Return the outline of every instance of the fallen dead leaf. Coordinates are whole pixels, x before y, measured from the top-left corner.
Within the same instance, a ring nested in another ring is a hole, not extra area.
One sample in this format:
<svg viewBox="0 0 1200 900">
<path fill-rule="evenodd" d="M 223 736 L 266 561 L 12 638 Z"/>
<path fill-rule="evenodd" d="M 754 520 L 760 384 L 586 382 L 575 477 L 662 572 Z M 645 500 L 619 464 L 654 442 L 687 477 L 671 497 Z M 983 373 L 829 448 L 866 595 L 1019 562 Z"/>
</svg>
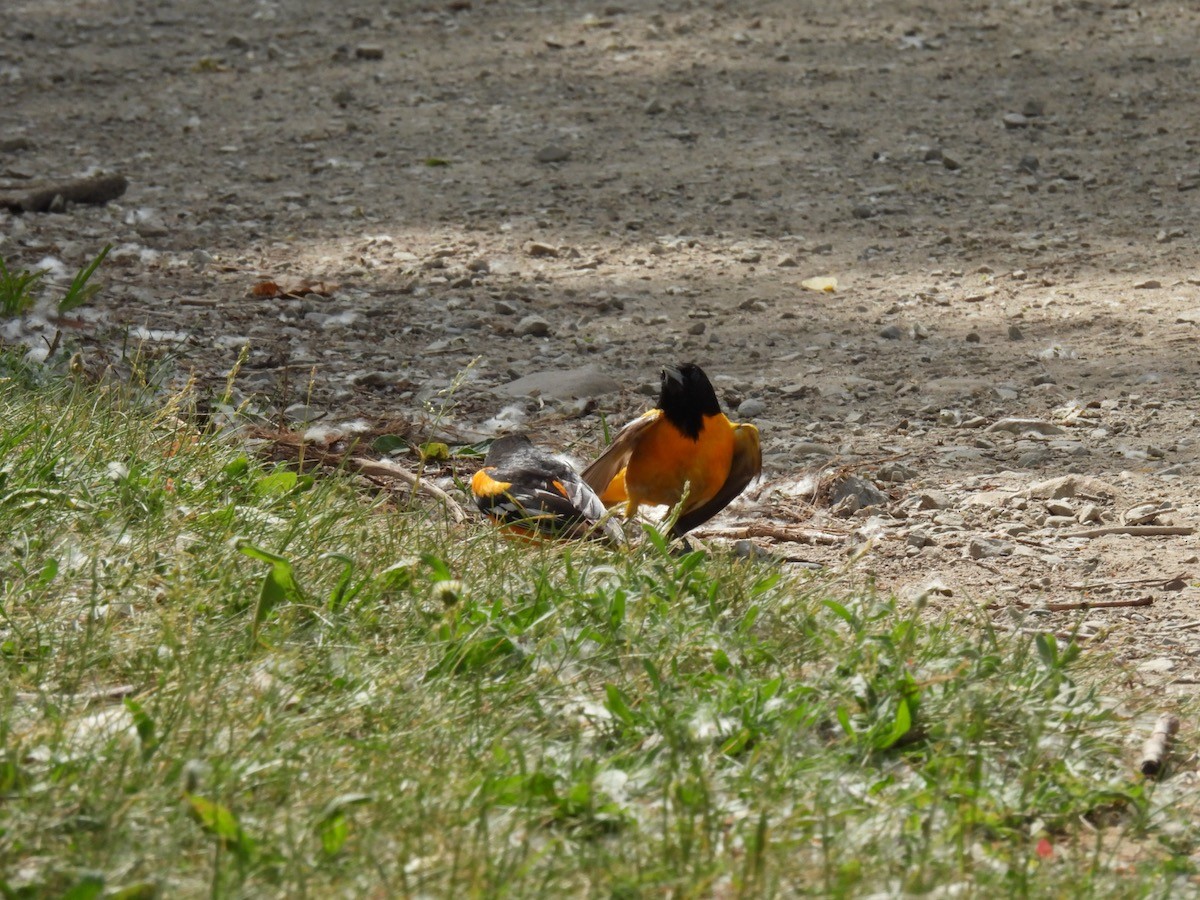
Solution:
<svg viewBox="0 0 1200 900">
<path fill-rule="evenodd" d="M 807 290 L 832 293 L 837 291 L 838 287 L 837 277 L 827 276 L 807 278 L 801 282 L 801 287 Z"/>
</svg>

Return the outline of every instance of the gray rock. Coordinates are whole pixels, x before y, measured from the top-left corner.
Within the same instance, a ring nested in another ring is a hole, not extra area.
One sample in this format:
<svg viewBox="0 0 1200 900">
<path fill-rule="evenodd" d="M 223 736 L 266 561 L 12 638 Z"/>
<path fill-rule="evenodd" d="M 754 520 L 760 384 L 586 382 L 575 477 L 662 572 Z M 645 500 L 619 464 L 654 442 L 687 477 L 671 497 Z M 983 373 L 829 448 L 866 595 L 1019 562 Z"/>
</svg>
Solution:
<svg viewBox="0 0 1200 900">
<path fill-rule="evenodd" d="M 812 457 L 832 457 L 835 453 L 835 449 L 828 445 L 811 441 L 800 441 L 791 448 L 793 455 L 799 458 Z"/>
<path fill-rule="evenodd" d="M 1117 492 L 1116 488 L 1097 478 L 1074 474 L 1069 474 L 1033 484 L 1023 493 L 1031 499 L 1061 499 L 1079 496 L 1092 497 L 1115 496 Z"/>
<path fill-rule="evenodd" d="M 1161 513 L 1172 510 L 1169 504 L 1143 503 L 1132 508 L 1123 513 L 1121 518 L 1125 525 L 1136 525 L 1155 524 Z"/>
<path fill-rule="evenodd" d="M 953 504 L 947 494 L 935 491 L 926 491 L 912 496 L 906 503 L 920 510 L 938 510 L 950 508 Z"/>
<path fill-rule="evenodd" d="M 879 332 L 879 336 L 888 340 L 899 340 L 903 335 L 903 329 L 894 324 L 883 327 Z"/>
<path fill-rule="evenodd" d="M 909 480 L 914 477 L 916 473 L 914 469 L 901 462 L 893 461 L 880 466 L 876 474 L 876 478 L 880 481 L 890 483 L 901 483 Z"/>
<path fill-rule="evenodd" d="M 737 413 L 740 418 L 753 418 L 762 415 L 766 409 L 766 405 L 761 399 L 755 398 L 748 398 L 741 403 L 737 408 Z"/>
<path fill-rule="evenodd" d="M 551 331 L 550 323 L 542 317 L 536 316 L 526 316 L 520 320 L 516 328 L 516 334 L 523 336 L 545 337 L 549 335 Z"/>
<path fill-rule="evenodd" d="M 556 145 L 549 145 L 538 151 L 535 156 L 536 161 L 540 163 L 554 163 L 568 161 L 572 155 L 569 150 L 563 147 Z"/>
<path fill-rule="evenodd" d="M 844 501 L 851 500 L 854 510 L 872 506 L 879 506 L 888 502 L 888 496 L 868 480 L 856 475 L 847 475 L 834 484 L 831 491 L 831 499 L 834 505 L 840 507 Z"/>
<path fill-rule="evenodd" d="M 616 380 L 590 366 L 571 370 L 535 372 L 495 388 L 497 393 L 510 397 L 543 396 L 558 399 L 571 399 L 595 397 L 617 391 L 621 388 Z"/>
<path fill-rule="evenodd" d="M 1016 129 L 1028 127 L 1029 123 L 1028 117 L 1019 113 L 1008 113 L 1003 116 L 1002 120 L 1005 128 L 1010 129 Z"/>
<path fill-rule="evenodd" d="M 326 415 L 325 411 L 315 409 L 312 407 L 302 403 L 296 403 L 289 406 L 284 410 L 284 414 L 289 421 L 298 424 L 306 424 L 318 421 Z"/>
<path fill-rule="evenodd" d="M 969 556 L 973 559 L 993 558 L 1012 555 L 1016 546 L 1010 542 L 988 537 L 973 537 L 969 543 L 967 548 Z"/>
<path fill-rule="evenodd" d="M 525 244 L 524 249 L 527 254 L 534 257 L 551 258 L 558 257 L 560 253 L 559 248 L 539 241 L 530 241 Z"/>
<path fill-rule="evenodd" d="M 1018 341 L 1023 340 L 1024 336 L 1020 328 L 1016 324 L 1011 324 L 1008 329 L 1008 337 L 1010 341 Z"/>
<path fill-rule="evenodd" d="M 1062 516 L 1075 517 L 1075 510 L 1073 506 L 1061 499 L 1050 499 L 1045 504 L 1046 511 L 1053 516 Z"/>
<path fill-rule="evenodd" d="M 906 544 L 912 547 L 921 548 L 935 544 L 935 541 L 930 537 L 928 533 L 920 529 L 915 529 L 906 536 Z"/>
</svg>

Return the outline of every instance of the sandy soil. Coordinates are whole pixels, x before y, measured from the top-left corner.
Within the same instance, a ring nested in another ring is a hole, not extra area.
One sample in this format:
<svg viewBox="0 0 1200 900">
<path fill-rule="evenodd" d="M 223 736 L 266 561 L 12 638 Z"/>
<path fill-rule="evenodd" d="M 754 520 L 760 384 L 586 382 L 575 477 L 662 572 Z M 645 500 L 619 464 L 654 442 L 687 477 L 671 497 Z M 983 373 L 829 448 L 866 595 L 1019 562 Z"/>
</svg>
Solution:
<svg viewBox="0 0 1200 900">
<path fill-rule="evenodd" d="M 709 530 L 752 539 L 798 565 L 820 564 L 954 614 L 989 614 L 999 626 L 1077 629 L 1147 684 L 1189 692 L 1200 675 L 1195 534 L 1099 534 L 1088 530 L 1131 523 L 1187 530 L 1200 518 L 1196 424 L 1200 282 L 1195 239 L 1200 198 L 1200 7 L 1163 0 L 783 2 L 362 2 L 183 0 L 8 0 L 0 10 L 0 194 L 90 172 L 124 173 L 131 187 L 116 203 L 19 216 L 0 212 L 0 253 L 11 266 L 77 268 L 111 241 L 102 294 L 67 330 L 66 345 L 100 366 L 133 347 L 181 380 L 193 372 L 211 395 L 249 345 L 236 385 L 264 414 L 336 425 L 357 417 L 411 421 L 426 435 L 472 436 L 514 426 L 585 458 L 601 442 L 601 418 L 615 424 L 647 407 L 661 363 L 694 359 L 706 367 L 730 408 L 763 430 L 768 479 Z M 813 490 L 848 472 L 858 477 L 841 503 Z M 7 340 L 41 341 L 36 319 L 7 328 Z M 254 286 L 269 279 L 297 296 L 255 296 Z M 836 292 L 806 290 L 805 279 L 836 277 Z M 1061 610 L 1084 601 L 1141 605 Z M 533 372 L 536 392 L 506 384 Z"/>
</svg>

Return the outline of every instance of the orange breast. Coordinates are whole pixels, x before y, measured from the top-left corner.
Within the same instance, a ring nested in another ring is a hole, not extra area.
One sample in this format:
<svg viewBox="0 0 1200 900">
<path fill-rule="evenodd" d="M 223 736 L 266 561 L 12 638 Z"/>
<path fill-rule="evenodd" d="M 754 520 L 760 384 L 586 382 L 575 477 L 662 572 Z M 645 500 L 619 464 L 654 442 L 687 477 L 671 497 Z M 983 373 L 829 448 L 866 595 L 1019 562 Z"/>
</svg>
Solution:
<svg viewBox="0 0 1200 900">
<path fill-rule="evenodd" d="M 694 441 L 679 432 L 664 418 L 655 423 L 639 441 L 625 472 L 625 487 L 632 507 L 642 504 L 675 506 L 683 495 L 685 483 L 691 483 L 683 513 L 708 501 L 719 491 L 728 476 L 734 449 L 734 439 L 731 423 L 721 414 L 706 419 L 698 439 Z"/>
</svg>

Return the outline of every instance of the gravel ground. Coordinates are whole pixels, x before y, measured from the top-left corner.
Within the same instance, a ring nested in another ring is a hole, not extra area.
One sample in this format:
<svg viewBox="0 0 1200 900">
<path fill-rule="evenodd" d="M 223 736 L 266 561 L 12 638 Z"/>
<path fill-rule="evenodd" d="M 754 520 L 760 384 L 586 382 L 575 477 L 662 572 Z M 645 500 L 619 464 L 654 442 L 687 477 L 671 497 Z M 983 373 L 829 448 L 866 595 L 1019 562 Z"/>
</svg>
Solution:
<svg viewBox="0 0 1200 900">
<path fill-rule="evenodd" d="M 337 428 L 349 420 L 408 422 L 418 435 L 471 439 L 516 426 L 585 458 L 601 443 L 601 422 L 618 423 L 647 407 L 662 362 L 700 361 L 730 408 L 762 428 L 767 478 L 707 531 L 749 540 L 797 566 L 816 566 L 906 597 L 924 596 L 934 612 L 990 616 L 998 626 L 1078 632 L 1124 663 L 1137 683 L 1188 692 L 1200 677 L 1198 596 L 1196 390 L 1200 287 L 1197 251 L 1200 9 L 1180 2 L 1097 0 L 990 2 L 637 2 L 233 3 L 228 0 L 10 0 L 0 14 L 0 196 L 84 174 L 122 173 L 130 187 L 116 202 L 0 217 L 0 254 L 10 264 L 69 274 L 112 242 L 97 300 L 70 322 L 10 321 L 4 337 L 37 345 L 58 327 L 93 369 L 118 360 L 123 348 L 218 393 L 247 345 L 236 388 L 266 415 Z"/>
</svg>

